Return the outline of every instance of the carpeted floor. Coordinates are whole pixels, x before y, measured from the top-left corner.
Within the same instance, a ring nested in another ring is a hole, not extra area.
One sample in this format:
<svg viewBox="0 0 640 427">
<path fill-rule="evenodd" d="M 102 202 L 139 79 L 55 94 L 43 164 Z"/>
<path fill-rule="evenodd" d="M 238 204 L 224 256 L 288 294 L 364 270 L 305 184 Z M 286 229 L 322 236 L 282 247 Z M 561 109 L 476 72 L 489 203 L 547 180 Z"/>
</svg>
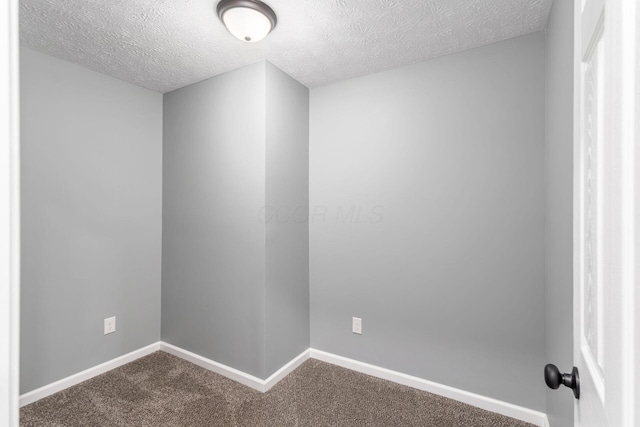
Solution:
<svg viewBox="0 0 640 427">
<path fill-rule="evenodd" d="M 21 426 L 102 426 L 265 426 L 274 427 L 297 426 L 367 426 L 508 427 L 531 427 L 531 425 L 451 400 L 338 367 L 312 359 L 307 361 L 269 391 L 263 394 L 164 352 L 155 353 L 27 406 L 21 409 Z"/>
</svg>

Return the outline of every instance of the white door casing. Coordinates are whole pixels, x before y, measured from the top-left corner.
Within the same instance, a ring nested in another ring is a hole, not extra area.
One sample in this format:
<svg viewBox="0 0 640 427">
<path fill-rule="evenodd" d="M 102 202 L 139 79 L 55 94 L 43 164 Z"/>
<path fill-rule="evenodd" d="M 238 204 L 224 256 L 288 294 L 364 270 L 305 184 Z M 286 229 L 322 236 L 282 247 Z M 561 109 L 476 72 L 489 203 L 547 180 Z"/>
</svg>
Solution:
<svg viewBox="0 0 640 427">
<path fill-rule="evenodd" d="M 574 93 L 574 361 L 580 372 L 581 396 L 575 405 L 575 427 L 632 427 L 638 424 L 635 392 L 638 374 L 635 370 L 638 342 L 636 327 L 634 278 L 636 269 L 637 219 L 635 174 L 640 171 L 637 151 L 637 98 L 638 66 L 635 58 L 637 49 L 637 0 L 575 0 Z"/>
<path fill-rule="evenodd" d="M 18 425 L 19 371 L 18 367 L 19 317 L 19 189 L 19 119 L 18 98 L 19 94 L 18 77 L 18 0 L 6 0 L 0 4 L 0 228 L 0 425 L 13 427 Z"/>
</svg>

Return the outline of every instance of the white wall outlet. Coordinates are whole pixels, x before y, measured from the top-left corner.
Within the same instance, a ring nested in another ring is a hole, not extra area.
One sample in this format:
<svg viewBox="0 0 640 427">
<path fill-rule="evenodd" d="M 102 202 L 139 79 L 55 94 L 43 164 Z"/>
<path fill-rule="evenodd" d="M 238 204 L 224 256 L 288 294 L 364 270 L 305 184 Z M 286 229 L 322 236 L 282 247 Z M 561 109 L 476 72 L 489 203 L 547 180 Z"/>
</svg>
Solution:
<svg viewBox="0 0 640 427">
<path fill-rule="evenodd" d="M 112 333 L 116 331 L 116 316 L 105 319 L 104 320 L 104 335 L 106 335 Z"/>
<path fill-rule="evenodd" d="M 352 332 L 356 334 L 362 334 L 362 320 L 361 318 L 353 317 L 352 320 Z"/>
</svg>

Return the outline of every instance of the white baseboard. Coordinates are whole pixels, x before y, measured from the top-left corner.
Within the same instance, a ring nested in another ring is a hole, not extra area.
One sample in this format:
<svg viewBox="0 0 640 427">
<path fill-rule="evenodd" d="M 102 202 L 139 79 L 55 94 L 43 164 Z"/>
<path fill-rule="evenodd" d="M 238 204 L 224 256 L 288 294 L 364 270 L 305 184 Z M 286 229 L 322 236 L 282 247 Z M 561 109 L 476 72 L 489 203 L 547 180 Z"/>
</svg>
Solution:
<svg viewBox="0 0 640 427">
<path fill-rule="evenodd" d="M 72 386 L 159 350 L 163 351 L 183 359 L 261 392 L 267 391 L 308 359 L 312 358 L 376 377 L 459 401 L 483 409 L 530 423 L 540 427 L 549 427 L 549 421 L 544 413 L 423 379 L 402 373 L 311 348 L 304 351 L 265 380 L 259 378 L 165 342 L 158 342 L 145 347 L 32 391 L 20 396 L 20 408 Z"/>
<path fill-rule="evenodd" d="M 384 368 L 314 349 L 310 349 L 310 357 L 319 360 L 369 375 L 452 399 L 483 409 L 533 424 L 540 427 L 549 427 L 548 420 L 546 414 L 526 408 L 455 388 Z"/>
<path fill-rule="evenodd" d="M 307 349 L 297 356 L 265 380 L 264 391 L 266 392 L 298 367 L 303 363 L 310 358 L 310 349 Z"/>
<path fill-rule="evenodd" d="M 309 349 L 304 351 L 265 380 L 259 378 L 236 369 L 214 361 L 189 351 L 165 342 L 160 342 L 160 350 L 181 358 L 213 372 L 252 388 L 261 392 L 265 392 L 299 366 L 309 358 Z"/>
<path fill-rule="evenodd" d="M 111 370 L 131 362 L 137 359 L 159 350 L 160 344 L 155 343 L 111 360 L 60 380 L 21 395 L 19 401 L 20 407 L 24 406 L 51 395 Z"/>
</svg>

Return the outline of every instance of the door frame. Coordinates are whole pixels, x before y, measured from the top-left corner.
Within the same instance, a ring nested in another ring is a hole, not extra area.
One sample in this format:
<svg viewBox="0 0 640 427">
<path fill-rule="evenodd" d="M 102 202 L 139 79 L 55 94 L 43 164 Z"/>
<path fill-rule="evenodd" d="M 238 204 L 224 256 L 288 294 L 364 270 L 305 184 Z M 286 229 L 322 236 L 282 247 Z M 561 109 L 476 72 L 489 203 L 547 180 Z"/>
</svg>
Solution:
<svg viewBox="0 0 640 427">
<path fill-rule="evenodd" d="M 20 242 L 19 179 L 20 175 L 19 148 L 19 40 L 18 0 L 5 0 L 0 8 L 0 54 L 0 83 L 1 87 L 0 108 L 0 349 L 4 349 L 0 354 L 0 424 L 10 426 L 18 426 L 19 412 L 19 314 L 20 274 Z"/>
</svg>

